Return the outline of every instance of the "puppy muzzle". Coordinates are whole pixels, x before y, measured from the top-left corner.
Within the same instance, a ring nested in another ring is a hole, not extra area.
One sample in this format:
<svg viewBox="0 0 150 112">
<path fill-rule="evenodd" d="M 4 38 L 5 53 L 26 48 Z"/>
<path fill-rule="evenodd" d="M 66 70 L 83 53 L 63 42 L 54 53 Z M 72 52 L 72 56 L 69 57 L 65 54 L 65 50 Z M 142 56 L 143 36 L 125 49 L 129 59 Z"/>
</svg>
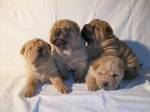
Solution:
<svg viewBox="0 0 150 112">
<path fill-rule="evenodd" d="M 37 59 L 41 59 L 46 57 L 41 53 L 39 53 L 37 57 Z"/>
<path fill-rule="evenodd" d="M 81 34 L 83 38 L 88 44 L 93 42 L 92 35 L 92 33 L 91 26 L 87 24 L 85 25 L 84 26 L 82 30 L 81 29 Z"/>
<path fill-rule="evenodd" d="M 59 47 L 65 47 L 67 43 L 68 42 L 62 39 L 58 39 L 60 38 L 56 39 L 55 39 L 53 43 L 55 45 Z"/>
<path fill-rule="evenodd" d="M 52 43 L 55 45 L 59 47 L 65 47 L 67 43 L 67 36 L 68 36 L 66 32 L 64 30 L 60 29 L 56 29 L 54 32 L 54 39 Z"/>
</svg>

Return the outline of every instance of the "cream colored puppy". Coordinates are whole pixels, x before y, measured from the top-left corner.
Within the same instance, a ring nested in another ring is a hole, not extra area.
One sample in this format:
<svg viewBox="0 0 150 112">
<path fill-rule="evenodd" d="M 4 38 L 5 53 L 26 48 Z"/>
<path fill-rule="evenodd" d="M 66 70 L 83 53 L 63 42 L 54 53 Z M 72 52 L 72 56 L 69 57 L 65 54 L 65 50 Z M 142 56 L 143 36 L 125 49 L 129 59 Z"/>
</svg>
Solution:
<svg viewBox="0 0 150 112">
<path fill-rule="evenodd" d="M 91 65 L 89 69 L 88 73 L 86 77 L 86 83 L 88 87 L 88 90 L 91 91 L 95 91 L 97 89 L 97 85 L 100 88 L 102 88 L 106 90 L 113 90 L 117 88 L 124 76 L 125 69 L 125 65 L 121 59 L 117 57 L 113 56 L 102 56 L 104 57 L 99 57 L 96 59 L 94 61 Z"/>
<path fill-rule="evenodd" d="M 68 71 L 72 70 L 76 71 L 75 72 L 74 78 L 75 82 L 81 82 L 84 78 L 84 74 L 87 68 L 87 55 L 85 47 L 85 42 L 81 37 L 80 33 L 80 29 L 78 25 L 78 24 L 73 21 L 66 19 L 62 20 L 56 21 L 52 27 L 50 34 L 50 42 L 53 48 L 53 55 L 56 62 L 56 64 L 58 68 L 59 72 L 63 79 L 67 79 L 67 77 Z"/>
<path fill-rule="evenodd" d="M 49 44 L 42 40 L 37 38 L 30 40 L 25 43 L 22 48 L 20 52 L 23 56 L 25 61 L 26 69 L 26 84 L 24 94 L 25 97 L 29 97 L 33 96 L 36 90 L 37 86 L 40 82 L 44 82 L 48 80 L 52 81 L 51 82 L 59 92 L 64 93 L 68 93 L 69 91 L 69 89 L 64 85 L 62 80 L 61 79 L 56 67 L 52 56 L 51 55 L 51 48 Z"/>
</svg>

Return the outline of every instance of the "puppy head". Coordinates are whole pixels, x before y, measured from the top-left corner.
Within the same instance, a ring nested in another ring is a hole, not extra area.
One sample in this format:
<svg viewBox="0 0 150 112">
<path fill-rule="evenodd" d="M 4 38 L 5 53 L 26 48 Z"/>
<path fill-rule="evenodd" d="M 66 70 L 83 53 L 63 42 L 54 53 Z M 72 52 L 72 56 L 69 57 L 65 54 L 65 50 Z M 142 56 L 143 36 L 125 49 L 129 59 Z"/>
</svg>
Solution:
<svg viewBox="0 0 150 112">
<path fill-rule="evenodd" d="M 38 63 L 48 62 L 51 57 L 51 48 L 49 44 L 42 40 L 37 38 L 30 40 L 25 43 L 22 47 L 20 52 L 28 63 L 35 65 L 40 64 Z"/>
<path fill-rule="evenodd" d="M 81 34 L 85 41 L 89 44 L 95 42 L 93 41 L 98 41 L 98 43 L 99 43 L 109 38 L 109 36 L 113 34 L 113 31 L 110 25 L 105 21 L 103 21 L 98 19 L 94 19 L 89 23 L 84 25 L 82 31 L 81 29 Z"/>
<path fill-rule="evenodd" d="M 63 19 L 63 20 L 56 21 L 52 27 L 50 36 L 50 43 L 55 46 L 60 48 L 64 48 L 62 49 L 67 48 L 65 47 L 69 44 L 72 44 L 75 39 L 79 37 L 80 32 L 80 28 L 79 28 L 78 24 L 73 21 L 67 19 Z"/>
<path fill-rule="evenodd" d="M 96 78 L 96 82 L 99 88 L 102 88 L 106 90 L 113 90 L 117 88 L 124 76 L 125 66 L 125 65 L 121 59 L 120 61 L 120 58 L 112 56 L 105 56 L 101 58 L 97 60 L 97 58 L 94 62 L 93 65 L 94 70 L 96 70 L 96 74 L 94 74 Z"/>
</svg>

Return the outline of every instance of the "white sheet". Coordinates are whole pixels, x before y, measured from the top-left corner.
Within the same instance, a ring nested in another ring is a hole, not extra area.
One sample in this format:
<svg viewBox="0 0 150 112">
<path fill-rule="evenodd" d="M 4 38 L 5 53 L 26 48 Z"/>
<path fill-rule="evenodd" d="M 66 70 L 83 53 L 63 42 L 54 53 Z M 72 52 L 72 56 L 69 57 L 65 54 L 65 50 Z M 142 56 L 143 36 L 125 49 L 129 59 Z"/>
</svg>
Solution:
<svg viewBox="0 0 150 112">
<path fill-rule="evenodd" d="M 37 91 L 35 96 L 31 98 L 24 98 L 22 95 L 23 90 L 25 82 L 24 77 L 24 75 L 21 76 L 11 80 L 4 86 L 0 89 L 0 100 L 1 100 L 0 104 L 0 108 L 1 112 L 55 112 L 100 112 L 98 111 L 105 112 L 149 112 L 150 108 L 149 103 L 150 105 L 150 70 L 146 69 L 144 69 L 140 71 L 140 75 L 135 79 L 131 81 L 122 81 L 119 88 L 117 90 L 113 91 L 106 91 L 102 89 L 95 92 L 88 92 L 85 84 L 73 84 L 72 76 L 71 74 L 69 80 L 64 83 L 73 91 L 71 93 L 62 95 L 58 93 L 54 87 L 48 82 L 45 84 L 38 87 Z"/>
<path fill-rule="evenodd" d="M 150 90 L 149 78 L 150 72 L 147 72 L 144 68 L 148 68 L 147 70 L 150 70 L 150 27 L 150 0 L 82 0 L 0 0 L 0 112 L 24 112 L 35 111 L 44 112 L 42 111 L 63 112 L 79 111 L 81 112 L 100 111 L 104 112 L 108 111 L 112 111 L 139 112 L 150 112 L 150 98 L 149 94 Z M 143 69 L 140 74 L 145 76 L 141 80 L 140 77 L 132 81 L 126 82 L 121 83 L 121 89 L 115 91 L 109 92 L 102 90 L 93 93 L 87 92 L 85 84 L 73 84 L 71 79 L 67 85 L 74 90 L 70 94 L 66 95 L 61 95 L 57 93 L 53 86 L 51 86 L 48 84 L 42 86 L 42 90 L 39 86 L 36 96 L 30 99 L 26 99 L 22 97 L 22 93 L 24 86 L 24 64 L 20 54 L 19 53 L 22 45 L 28 40 L 32 38 L 37 37 L 41 38 L 47 41 L 48 39 L 49 31 L 54 21 L 65 18 L 71 19 L 77 22 L 81 27 L 92 19 L 97 18 L 105 20 L 109 22 L 113 29 L 115 34 L 122 40 L 124 40 L 134 51 L 143 65 Z"/>
</svg>

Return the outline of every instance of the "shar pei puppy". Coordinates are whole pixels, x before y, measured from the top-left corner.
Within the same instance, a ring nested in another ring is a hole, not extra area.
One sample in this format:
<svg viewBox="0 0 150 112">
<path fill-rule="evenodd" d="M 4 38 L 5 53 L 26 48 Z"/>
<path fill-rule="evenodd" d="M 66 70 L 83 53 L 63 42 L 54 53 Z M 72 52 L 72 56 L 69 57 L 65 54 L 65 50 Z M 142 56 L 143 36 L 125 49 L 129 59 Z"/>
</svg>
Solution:
<svg viewBox="0 0 150 112">
<path fill-rule="evenodd" d="M 102 88 L 106 90 L 112 90 L 116 89 L 122 80 L 124 76 L 125 69 L 126 67 L 124 62 L 119 58 L 115 56 L 106 56 L 108 55 L 105 56 L 97 57 L 91 64 L 89 68 L 88 72 L 85 79 L 86 81 L 87 86 L 89 91 L 94 91 L 98 88 Z"/>
<path fill-rule="evenodd" d="M 101 54 L 117 56 L 118 57 L 126 64 L 126 68 L 125 72 L 124 79 L 132 79 L 136 77 L 138 73 L 138 71 L 140 67 L 140 65 L 137 57 L 129 46 L 122 41 L 117 38 L 113 33 L 113 31 L 110 25 L 105 21 L 104 21 L 97 19 L 93 19 L 92 21 L 87 24 L 85 24 L 81 32 L 82 36 L 87 43 L 87 51 L 90 58 L 93 59 L 97 56 Z"/>
<path fill-rule="evenodd" d="M 82 82 L 84 79 L 84 75 L 87 68 L 87 60 L 88 56 L 87 55 L 85 46 L 85 42 L 83 38 L 81 38 L 80 29 L 78 25 L 78 24 L 71 20 L 65 19 L 62 20 L 59 20 L 55 22 L 51 29 L 50 34 L 49 40 L 51 45 L 53 49 L 53 55 L 56 62 L 56 66 L 58 67 L 58 70 L 63 79 L 66 80 L 68 76 L 67 77 L 68 71 L 74 70 L 74 81 L 77 82 Z"/>
<path fill-rule="evenodd" d="M 54 60 L 51 54 L 51 49 L 50 45 L 43 40 L 36 38 L 31 40 L 30 40 L 25 43 L 22 47 L 21 51 L 19 52 L 22 54 L 25 61 L 26 69 L 26 84 L 24 92 L 24 96 L 26 97 L 30 97 L 33 96 L 39 83 L 42 82 L 46 82 L 44 81 L 50 80 L 51 82 L 59 92 L 64 93 L 68 93 L 69 91 L 69 90 L 63 83 L 55 65 Z"/>
</svg>

